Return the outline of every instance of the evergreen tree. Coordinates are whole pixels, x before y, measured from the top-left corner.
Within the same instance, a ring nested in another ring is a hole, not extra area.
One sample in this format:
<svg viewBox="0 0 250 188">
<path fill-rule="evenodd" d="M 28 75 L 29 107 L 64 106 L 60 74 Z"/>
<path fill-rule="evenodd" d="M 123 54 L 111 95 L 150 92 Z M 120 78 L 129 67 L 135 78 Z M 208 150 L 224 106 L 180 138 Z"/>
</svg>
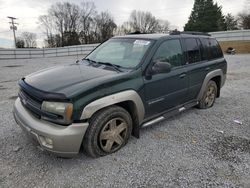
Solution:
<svg viewBox="0 0 250 188">
<path fill-rule="evenodd" d="M 225 18 L 223 17 L 221 9 L 223 8 L 220 6 L 218 6 L 218 4 L 213 2 L 213 0 L 195 0 L 193 9 L 189 18 L 189 19 L 184 28 L 185 31 L 193 31 L 206 32 L 219 31 L 226 30 Z"/>
</svg>

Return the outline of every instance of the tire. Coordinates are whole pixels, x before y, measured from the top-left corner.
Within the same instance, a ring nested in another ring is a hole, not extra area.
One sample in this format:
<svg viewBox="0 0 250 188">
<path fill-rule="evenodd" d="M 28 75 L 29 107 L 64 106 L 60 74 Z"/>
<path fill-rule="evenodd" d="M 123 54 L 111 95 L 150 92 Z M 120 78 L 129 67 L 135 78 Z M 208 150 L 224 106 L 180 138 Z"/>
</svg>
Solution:
<svg viewBox="0 0 250 188">
<path fill-rule="evenodd" d="M 218 88 L 216 83 L 212 80 L 211 79 L 208 83 L 204 92 L 201 100 L 199 101 L 198 108 L 202 109 L 206 109 L 209 108 L 213 106 L 217 96 Z"/>
<path fill-rule="evenodd" d="M 113 153 L 117 151 L 123 147 L 127 143 L 132 131 L 132 120 L 130 114 L 124 109 L 118 106 L 110 106 L 99 111 L 91 117 L 89 126 L 85 134 L 83 141 L 83 149 L 88 156 L 95 158 Z"/>
</svg>

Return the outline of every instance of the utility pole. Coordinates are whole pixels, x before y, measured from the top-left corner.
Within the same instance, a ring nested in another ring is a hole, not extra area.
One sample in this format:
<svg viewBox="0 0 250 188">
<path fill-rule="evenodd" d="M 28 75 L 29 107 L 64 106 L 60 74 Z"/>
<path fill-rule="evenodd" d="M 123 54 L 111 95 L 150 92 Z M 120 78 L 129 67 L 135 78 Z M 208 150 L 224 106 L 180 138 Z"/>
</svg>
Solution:
<svg viewBox="0 0 250 188">
<path fill-rule="evenodd" d="M 14 43 L 15 49 L 16 47 L 16 39 L 15 30 L 17 30 L 17 26 L 15 26 L 19 24 L 17 23 L 15 23 L 14 20 L 18 18 L 12 17 L 8 16 L 10 17 L 6 17 L 12 20 L 10 21 L 12 22 L 8 22 L 11 24 L 10 29 L 13 30 L 14 40 L 15 45 Z"/>
</svg>

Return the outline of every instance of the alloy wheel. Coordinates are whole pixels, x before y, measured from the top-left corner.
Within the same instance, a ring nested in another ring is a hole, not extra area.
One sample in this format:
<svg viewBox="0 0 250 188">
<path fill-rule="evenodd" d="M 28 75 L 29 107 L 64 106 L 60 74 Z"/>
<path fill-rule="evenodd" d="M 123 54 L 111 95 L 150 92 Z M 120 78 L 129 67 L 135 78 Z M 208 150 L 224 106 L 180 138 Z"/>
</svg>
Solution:
<svg viewBox="0 0 250 188">
<path fill-rule="evenodd" d="M 213 104 L 215 100 L 216 96 L 216 88 L 212 85 L 211 84 L 207 90 L 205 99 L 205 103 L 206 107 L 211 107 Z"/>
<path fill-rule="evenodd" d="M 108 153 L 111 153 L 121 148 L 124 143 L 128 133 L 128 126 L 126 122 L 123 119 L 119 118 L 114 118 L 107 122 L 102 129 L 99 136 L 99 142 L 102 150 Z"/>
</svg>

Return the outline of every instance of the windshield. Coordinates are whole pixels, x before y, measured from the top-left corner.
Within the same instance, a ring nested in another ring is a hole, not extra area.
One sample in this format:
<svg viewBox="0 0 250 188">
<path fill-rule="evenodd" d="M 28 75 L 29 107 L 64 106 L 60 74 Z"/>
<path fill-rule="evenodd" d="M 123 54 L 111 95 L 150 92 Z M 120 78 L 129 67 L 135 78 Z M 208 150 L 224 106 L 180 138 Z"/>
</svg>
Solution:
<svg viewBox="0 0 250 188">
<path fill-rule="evenodd" d="M 148 48 L 151 46 L 152 41 L 148 40 L 130 39 L 111 39 L 106 42 L 102 44 L 90 54 L 85 58 L 97 62 L 102 62 L 109 63 L 120 66 L 126 68 L 131 68 L 135 67 L 139 64 Z"/>
</svg>

